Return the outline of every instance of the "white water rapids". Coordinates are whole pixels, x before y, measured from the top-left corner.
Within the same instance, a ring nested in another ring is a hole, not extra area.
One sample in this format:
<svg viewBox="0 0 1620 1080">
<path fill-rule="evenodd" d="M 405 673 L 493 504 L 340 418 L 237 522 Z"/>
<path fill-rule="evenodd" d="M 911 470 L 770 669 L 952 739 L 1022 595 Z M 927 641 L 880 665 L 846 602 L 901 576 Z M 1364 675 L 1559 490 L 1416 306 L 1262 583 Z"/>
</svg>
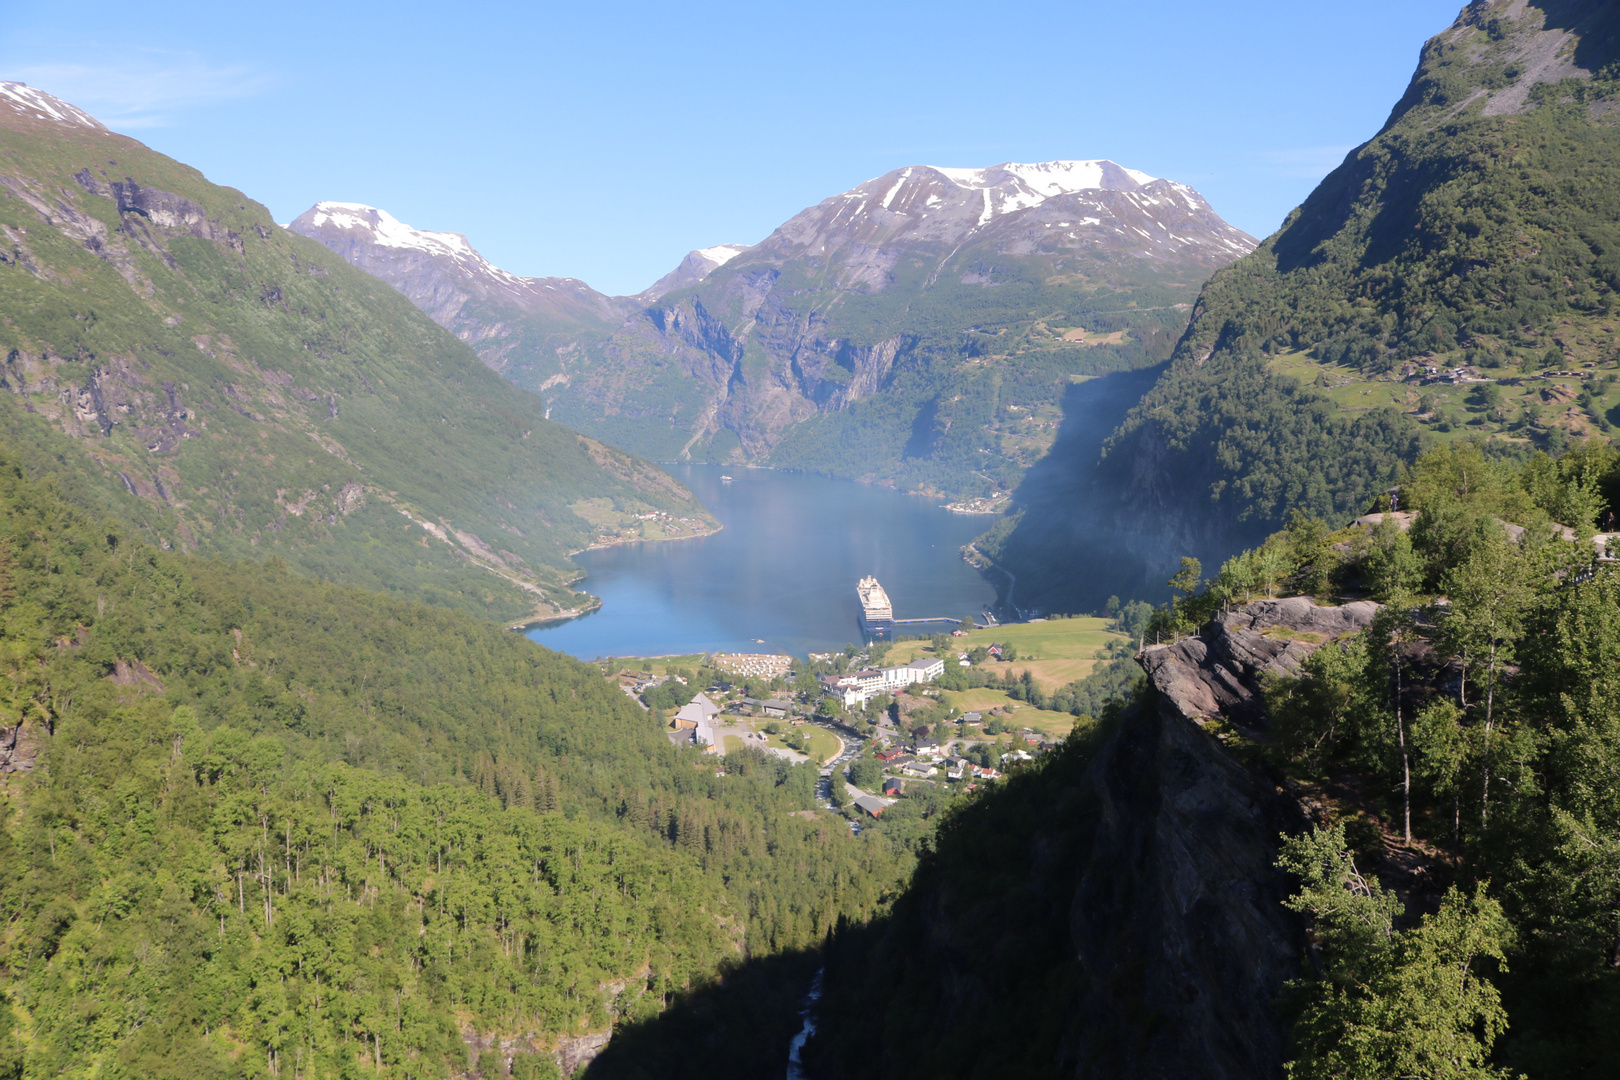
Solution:
<svg viewBox="0 0 1620 1080">
<path fill-rule="evenodd" d="M 803 1024 L 801 1030 L 791 1042 L 786 1075 L 786 1080 L 806 1080 L 802 1067 L 802 1050 L 809 1037 L 815 1032 L 814 1008 L 821 995 L 824 969 L 818 969 L 805 996 L 801 1013 Z"/>
</svg>

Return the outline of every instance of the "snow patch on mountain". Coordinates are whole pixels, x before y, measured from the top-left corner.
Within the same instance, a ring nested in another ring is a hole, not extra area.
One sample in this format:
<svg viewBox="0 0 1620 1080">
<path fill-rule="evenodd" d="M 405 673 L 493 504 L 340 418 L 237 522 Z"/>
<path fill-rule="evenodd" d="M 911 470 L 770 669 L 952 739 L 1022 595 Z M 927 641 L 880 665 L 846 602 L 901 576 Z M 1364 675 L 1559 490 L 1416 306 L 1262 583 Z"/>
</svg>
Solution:
<svg viewBox="0 0 1620 1080">
<path fill-rule="evenodd" d="M 729 244 L 724 244 L 696 250 L 692 253 L 712 263 L 717 268 L 748 249 L 749 245 Z"/>
<path fill-rule="evenodd" d="M 916 173 L 943 178 L 959 190 L 982 193 L 982 208 L 977 222 L 982 227 L 994 218 L 1038 206 L 1050 198 L 1096 190 L 1129 190 L 1153 183 L 1158 179 L 1138 170 L 1126 168 L 1106 159 L 1091 160 L 1066 160 L 1032 163 L 1009 162 L 977 169 L 933 166 L 911 167 L 902 171 L 882 198 L 881 206 L 888 210 L 895 196 Z M 939 197 L 931 196 L 926 205 L 936 205 Z"/>
<path fill-rule="evenodd" d="M 364 240 L 378 247 L 420 252 L 433 257 L 447 257 L 471 273 L 492 277 L 510 285 L 523 286 L 529 281 L 493 265 L 472 247 L 464 234 L 421 230 L 405 224 L 386 211 L 366 204 L 321 200 L 292 224 L 305 225 L 304 229 L 293 229 L 308 235 L 329 228 L 345 232 L 359 232 Z"/>
<path fill-rule="evenodd" d="M 63 101 L 50 94 L 22 82 L 10 81 L 0 81 L 0 102 L 33 119 L 41 119 L 70 126 L 83 127 L 106 131 L 105 126 L 82 110 Z"/>
</svg>

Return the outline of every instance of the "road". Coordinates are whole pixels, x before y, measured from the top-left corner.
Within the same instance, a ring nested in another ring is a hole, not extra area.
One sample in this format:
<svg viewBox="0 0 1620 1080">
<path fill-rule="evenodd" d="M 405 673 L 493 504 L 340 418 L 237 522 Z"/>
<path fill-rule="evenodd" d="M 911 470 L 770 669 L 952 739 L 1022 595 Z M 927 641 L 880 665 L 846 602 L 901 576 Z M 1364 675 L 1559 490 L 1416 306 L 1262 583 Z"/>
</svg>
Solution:
<svg viewBox="0 0 1620 1080">
<path fill-rule="evenodd" d="M 833 725 L 814 721 L 809 721 L 831 733 L 840 740 L 841 752 L 821 769 L 817 790 L 818 805 L 825 808 L 831 805 L 832 781 L 835 774 L 841 775 L 846 764 L 861 752 L 861 742 L 841 732 Z"/>
</svg>

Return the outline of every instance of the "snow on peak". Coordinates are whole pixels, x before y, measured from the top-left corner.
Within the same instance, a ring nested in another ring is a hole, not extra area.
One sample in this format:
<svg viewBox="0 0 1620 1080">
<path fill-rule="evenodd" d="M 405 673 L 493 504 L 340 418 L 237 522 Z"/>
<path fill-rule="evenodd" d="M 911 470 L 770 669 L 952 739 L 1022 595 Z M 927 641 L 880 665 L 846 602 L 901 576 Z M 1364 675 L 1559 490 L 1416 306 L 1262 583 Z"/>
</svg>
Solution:
<svg viewBox="0 0 1620 1080">
<path fill-rule="evenodd" d="M 386 211 L 363 204 L 331 201 L 317 202 L 311 211 L 311 224 L 317 228 L 329 225 L 342 229 L 362 229 L 370 233 L 374 242 L 381 246 L 422 250 L 431 254 L 446 254 L 458 258 L 481 259 L 463 234 L 418 230 L 398 220 Z"/>
<path fill-rule="evenodd" d="M 729 244 L 722 244 L 707 248 L 693 250 L 693 254 L 713 264 L 715 268 L 719 267 L 749 249 L 749 245 Z"/>
<path fill-rule="evenodd" d="M 1036 206 L 1053 197 L 1085 191 L 1110 189 L 1132 191 L 1157 179 L 1138 170 L 1127 169 L 1109 160 L 1065 160 L 1035 163 L 1008 162 L 982 168 L 915 167 L 904 170 L 884 198 L 882 205 L 886 209 L 901 185 L 916 172 L 930 173 L 943 178 L 959 189 L 978 193 L 984 203 L 977 222 L 982 226 L 997 216 Z"/>
<path fill-rule="evenodd" d="M 47 93 L 22 82 L 0 81 L 0 101 L 10 105 L 15 110 L 36 119 L 42 119 L 70 126 L 83 127 L 106 131 L 105 126 L 85 112 Z"/>
<path fill-rule="evenodd" d="M 1093 160 L 1063 160 L 1039 163 L 1023 163 L 1009 162 L 978 169 L 931 167 L 933 171 L 944 176 L 957 186 L 972 189 L 996 187 L 1011 179 L 1044 198 L 1081 191 L 1108 187 L 1106 172 L 1111 169 L 1122 173 L 1139 185 L 1150 183 L 1157 178 L 1137 170 L 1125 168 L 1105 159 Z"/>
</svg>

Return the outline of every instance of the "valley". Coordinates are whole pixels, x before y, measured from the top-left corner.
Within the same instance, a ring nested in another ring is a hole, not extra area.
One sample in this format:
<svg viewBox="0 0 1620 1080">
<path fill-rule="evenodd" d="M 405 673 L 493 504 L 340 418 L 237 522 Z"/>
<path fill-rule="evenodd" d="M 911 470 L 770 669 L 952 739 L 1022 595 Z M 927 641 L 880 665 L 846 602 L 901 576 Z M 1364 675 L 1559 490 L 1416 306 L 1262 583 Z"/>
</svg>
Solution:
<svg viewBox="0 0 1620 1080">
<path fill-rule="evenodd" d="M 166 118 L 204 114 L 146 77 L 118 76 L 161 104 L 108 121 L 20 80 L 0 84 L 0 1079 L 127 1077 L 133 1080 L 859 1080 L 893 1077 L 1593 1080 L 1612 1074 L 1620 991 L 1620 353 L 1620 9 L 1598 0 L 1473 0 L 1421 47 L 1412 79 L 1345 152 L 1322 82 L 1286 86 L 1337 163 L 1265 239 L 1236 229 L 1191 185 L 1063 150 L 1122 110 L 1189 162 L 1211 151 L 1162 112 L 1223 132 L 1221 73 L 1188 83 L 1171 21 L 1130 16 L 1161 59 L 1111 87 L 1095 48 L 1064 99 L 1078 127 L 1018 136 L 1037 109 L 1038 65 L 989 56 L 993 26 L 909 25 L 893 45 L 975 46 L 939 68 L 954 90 L 843 105 L 834 129 L 805 126 L 783 36 L 766 80 L 717 35 L 702 72 L 680 45 L 703 11 L 660 24 L 581 10 L 508 35 L 552 85 L 494 94 L 466 66 L 500 67 L 478 20 L 393 11 L 356 29 L 338 17 L 277 42 L 288 58 L 339 42 L 344 63 L 304 70 L 340 108 L 291 121 L 311 148 L 336 129 L 353 160 L 325 170 L 257 157 L 264 203 L 153 147 L 187 145 Z M 616 222 L 586 221 L 591 247 L 624 260 L 678 206 L 700 244 L 642 292 L 611 297 L 576 278 L 516 275 L 460 233 L 421 230 L 366 202 L 309 201 L 316 179 L 424 222 L 442 211 L 548 216 L 562 238 L 597 187 L 619 191 Z M 727 235 L 692 199 L 738 200 L 776 125 L 837 165 L 804 172 L 752 236 Z M 212 93 L 210 137 L 286 145 L 250 95 L 293 95 L 290 78 L 198 63 L 184 85 Z M 386 123 L 408 97 L 375 73 L 397 27 L 428 34 L 457 103 L 448 124 L 433 92 L 409 97 L 408 156 Z M 995 82 L 993 160 L 1032 146 L 1050 159 L 962 167 L 913 164 L 984 135 L 961 84 Z M 1212 8 L 1195 27 L 1205 68 L 1227 19 L 1272 48 L 1265 76 L 1293 71 L 1252 12 Z M 551 176 L 519 151 L 580 142 L 601 159 Z M 823 69 L 842 57 L 808 29 L 818 109 L 840 104 Z M 737 128 L 697 138 L 713 82 Z M 603 82 L 569 81 L 556 41 L 600 67 Z M 1176 173 L 1231 194 L 1217 160 Z M 875 10 L 857 22 L 862 55 L 888 26 Z M 707 172 L 691 185 L 681 155 L 700 142 Z M 159 56 L 125 12 L 128 52 Z M 1283 129 L 1277 101 L 1245 104 Z"/>
</svg>

